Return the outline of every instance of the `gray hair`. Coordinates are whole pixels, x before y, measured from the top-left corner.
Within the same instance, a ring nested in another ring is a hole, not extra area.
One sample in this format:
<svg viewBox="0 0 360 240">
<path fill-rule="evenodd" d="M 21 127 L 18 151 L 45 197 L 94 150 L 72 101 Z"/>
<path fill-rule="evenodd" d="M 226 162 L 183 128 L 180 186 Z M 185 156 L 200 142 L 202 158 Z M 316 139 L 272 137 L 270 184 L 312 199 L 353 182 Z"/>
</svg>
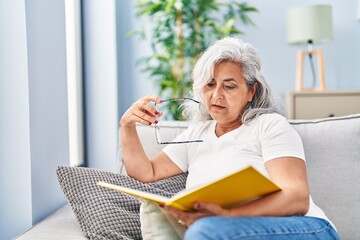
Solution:
<svg viewBox="0 0 360 240">
<path fill-rule="evenodd" d="M 257 88 L 252 101 L 247 105 L 240 121 L 245 124 L 265 113 L 271 113 L 278 112 L 273 99 L 270 89 L 264 78 L 260 72 L 261 66 L 261 62 L 255 48 L 251 45 L 239 39 L 231 37 L 227 37 L 213 43 L 200 57 L 195 65 L 192 73 L 193 85 L 193 97 L 201 102 L 199 106 L 194 106 L 194 104 L 186 104 L 184 107 L 184 116 L 191 119 L 198 120 L 206 120 L 211 118 L 206 108 L 203 87 L 213 79 L 215 65 L 225 61 L 237 62 L 242 70 L 243 76 L 249 89 L 252 89 L 255 83 L 257 82 Z"/>
</svg>

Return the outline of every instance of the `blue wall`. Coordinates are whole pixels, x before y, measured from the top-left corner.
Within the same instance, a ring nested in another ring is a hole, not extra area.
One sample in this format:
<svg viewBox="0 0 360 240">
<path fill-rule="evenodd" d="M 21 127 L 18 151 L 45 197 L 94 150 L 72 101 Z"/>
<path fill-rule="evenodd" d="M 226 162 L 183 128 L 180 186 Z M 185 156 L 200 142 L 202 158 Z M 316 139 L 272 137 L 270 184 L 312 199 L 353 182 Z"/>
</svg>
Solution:
<svg viewBox="0 0 360 240">
<path fill-rule="evenodd" d="M 10 239 L 24 231 L 40 220 L 47 216 L 65 203 L 65 199 L 59 186 L 55 172 L 57 165 L 69 165 L 67 101 L 65 41 L 65 24 L 64 1 L 32 0 L 0 0 L 0 124 L 0 239 Z"/>
<path fill-rule="evenodd" d="M 31 177 L 30 144 L 29 101 L 27 67 L 26 25 L 25 16 L 25 3 L 21 0 L 14 0 L 9 4 L 5 4 L 5 0 L 0 0 L 0 91 L 0 239 L 9 239 L 18 233 L 28 228 L 32 225 L 32 220 Z"/>
<path fill-rule="evenodd" d="M 26 11 L 27 42 L 28 52 L 28 73 L 29 91 L 30 125 L 31 169 L 33 224 L 47 216 L 66 202 L 61 190 L 55 172 L 58 165 L 69 165 L 68 115 L 67 106 L 66 55 L 65 22 L 65 18 L 64 1 L 32 0 L 25 1 Z"/>
<path fill-rule="evenodd" d="M 260 13 L 254 15 L 254 20 L 257 25 L 255 28 L 247 28 L 245 38 L 259 49 L 263 62 L 263 72 L 276 94 L 280 97 L 287 91 L 293 90 L 295 85 L 296 57 L 297 51 L 306 49 L 306 46 L 291 46 L 286 43 L 286 16 L 287 10 L 293 7 L 315 4 L 328 4 L 332 6 L 333 14 L 333 41 L 324 44 L 314 45 L 323 49 L 324 56 L 325 72 L 328 90 L 360 89 L 360 71 L 359 67 L 360 43 L 360 21 L 356 18 L 358 2 L 357 0 L 339 1 L 334 0 L 330 1 L 314 1 L 310 0 L 296 1 L 276 0 L 278 1 L 260 1 L 252 3 L 259 8 Z M 308 66 L 308 62 L 305 62 L 305 66 Z"/>
<path fill-rule="evenodd" d="M 118 113 L 118 107 L 117 58 L 115 10 L 115 1 L 83 0 L 83 20 L 84 54 L 85 100 L 86 136 L 86 156 L 87 165 L 92 168 L 98 168 L 110 171 L 116 171 L 117 167 L 117 159 Z"/>
<path fill-rule="evenodd" d="M 334 32 L 333 41 L 325 44 L 314 46 L 323 48 L 325 67 L 325 72 L 328 90 L 337 90 L 360 89 L 360 70 L 359 66 L 360 50 L 360 22 L 357 18 L 358 0 L 339 1 L 333 0 L 328 1 L 322 0 L 317 1 L 309 0 L 296 1 L 278 0 L 270 1 L 251 1 L 251 4 L 258 8 L 260 12 L 251 15 L 256 25 L 255 27 L 239 26 L 245 31 L 244 39 L 254 45 L 258 50 L 262 58 L 263 66 L 263 73 L 271 86 L 276 97 L 280 103 L 284 101 L 284 94 L 288 91 L 294 90 L 295 86 L 296 56 L 296 52 L 301 49 L 305 49 L 307 46 L 291 46 L 286 43 L 286 14 L 288 9 L 299 6 L 315 4 L 328 4 L 332 5 L 333 11 Z M 121 76 L 127 76 L 120 79 L 120 80 L 131 84 L 126 85 L 126 90 L 127 94 L 121 95 L 120 110 L 121 115 L 130 105 L 133 101 L 149 93 L 156 93 L 155 88 L 152 82 L 145 74 L 141 73 L 136 65 L 136 60 L 140 58 L 151 54 L 148 42 L 143 42 L 134 37 L 126 37 L 123 35 L 118 39 L 120 47 L 125 50 L 119 56 L 122 66 Z M 122 22 L 118 22 L 124 34 L 128 31 L 136 29 L 149 29 L 149 23 L 134 20 L 134 8 L 133 4 L 123 3 L 121 10 L 117 10 Z M 309 64 L 305 62 L 305 68 Z M 122 24 L 126 21 L 126 25 Z"/>
</svg>

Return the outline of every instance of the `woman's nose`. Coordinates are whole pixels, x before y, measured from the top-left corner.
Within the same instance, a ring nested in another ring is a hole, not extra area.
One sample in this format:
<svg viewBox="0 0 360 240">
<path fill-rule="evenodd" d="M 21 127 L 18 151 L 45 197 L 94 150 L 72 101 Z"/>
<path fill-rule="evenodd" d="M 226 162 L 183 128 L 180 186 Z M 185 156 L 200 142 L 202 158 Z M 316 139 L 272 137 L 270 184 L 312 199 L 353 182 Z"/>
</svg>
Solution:
<svg viewBox="0 0 360 240">
<path fill-rule="evenodd" d="M 217 98 L 218 99 L 223 98 L 224 94 L 223 96 L 223 90 L 220 86 L 216 86 L 213 90 L 212 98 L 213 96 L 213 98 Z"/>
</svg>

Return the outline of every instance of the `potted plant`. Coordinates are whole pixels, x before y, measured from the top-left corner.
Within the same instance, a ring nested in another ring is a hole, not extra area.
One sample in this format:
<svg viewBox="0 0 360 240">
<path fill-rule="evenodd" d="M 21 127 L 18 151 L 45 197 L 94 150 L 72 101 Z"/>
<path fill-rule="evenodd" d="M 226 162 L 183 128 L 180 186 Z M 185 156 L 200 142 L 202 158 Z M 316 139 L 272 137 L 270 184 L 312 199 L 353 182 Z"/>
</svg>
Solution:
<svg viewBox="0 0 360 240">
<path fill-rule="evenodd" d="M 142 70 L 146 72 L 152 80 L 156 82 L 158 87 L 159 95 L 165 98 L 171 98 L 186 97 L 191 88 L 191 70 L 199 54 L 204 51 L 208 44 L 217 39 L 230 35 L 243 34 L 234 23 L 239 22 L 246 24 L 253 24 L 248 13 L 259 11 L 254 7 L 250 6 L 247 2 L 231 1 L 201 0 L 135 0 L 137 12 L 137 16 L 144 17 L 151 21 L 151 47 L 153 51 L 153 55 L 144 58 L 139 61 L 143 67 Z M 173 119 L 178 120 L 182 120 L 181 109 L 179 109 L 179 102 L 175 101 L 170 103 L 166 106 L 171 113 Z M 139 32 L 144 36 L 144 31 Z"/>
</svg>

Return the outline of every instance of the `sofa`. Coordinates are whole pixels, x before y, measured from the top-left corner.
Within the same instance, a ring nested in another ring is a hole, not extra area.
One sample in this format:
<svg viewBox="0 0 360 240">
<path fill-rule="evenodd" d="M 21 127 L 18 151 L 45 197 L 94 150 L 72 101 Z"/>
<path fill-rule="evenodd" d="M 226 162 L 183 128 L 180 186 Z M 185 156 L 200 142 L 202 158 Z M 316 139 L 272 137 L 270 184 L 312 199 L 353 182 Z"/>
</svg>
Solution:
<svg viewBox="0 0 360 240">
<path fill-rule="evenodd" d="M 307 170 L 310 189 L 314 202 L 321 207 L 337 228 L 341 239 L 348 240 L 356 240 L 360 239 L 360 130 L 360 114 L 348 116 L 309 120 L 289 120 L 294 129 L 298 132 L 303 141 L 307 163 Z M 87 239 L 83 234 L 78 221 L 70 204 L 66 204 L 65 206 L 24 233 L 16 238 L 20 240 L 59 239 L 76 240 Z M 137 129 L 147 154 L 151 155 L 159 150 L 164 146 L 156 144 L 154 133 L 154 128 L 151 126 L 137 125 Z M 189 122 L 164 121 L 160 121 L 159 124 L 161 131 L 162 139 L 171 139 L 182 131 L 188 126 Z M 122 174 L 126 174 L 120 158 L 118 171 Z M 120 140 L 119 151 L 119 156 L 121 156 L 121 142 Z"/>
</svg>

